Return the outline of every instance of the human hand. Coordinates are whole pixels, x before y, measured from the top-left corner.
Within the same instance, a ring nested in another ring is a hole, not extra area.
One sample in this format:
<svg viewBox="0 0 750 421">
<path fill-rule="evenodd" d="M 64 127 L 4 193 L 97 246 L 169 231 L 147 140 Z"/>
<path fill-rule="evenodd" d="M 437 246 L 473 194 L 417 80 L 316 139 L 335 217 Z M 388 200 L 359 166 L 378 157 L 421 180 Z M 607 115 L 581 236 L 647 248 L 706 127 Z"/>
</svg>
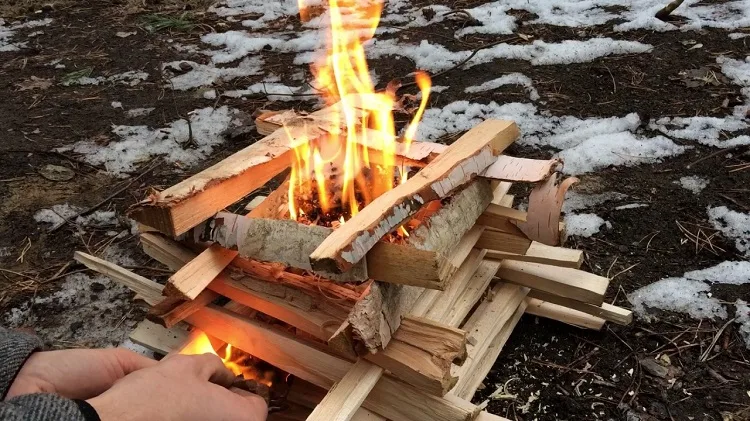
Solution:
<svg viewBox="0 0 750 421">
<path fill-rule="evenodd" d="M 166 358 L 155 366 L 132 373 L 116 383 L 111 389 L 88 402 L 97 412 L 102 421 L 140 421 L 147 420 L 176 421 L 266 421 L 268 409 L 265 400 L 256 395 L 238 389 L 231 391 L 227 389 L 234 381 L 235 375 L 225 367 L 219 357 L 211 354 L 201 355 L 177 355 Z"/>
<path fill-rule="evenodd" d="M 36 393 L 54 393 L 70 399 L 89 399 L 102 393 L 111 387 L 116 382 L 134 371 L 155 365 L 156 361 L 122 348 L 114 349 L 74 349 L 33 353 L 22 367 L 8 391 L 6 399 L 22 395 Z"/>
</svg>

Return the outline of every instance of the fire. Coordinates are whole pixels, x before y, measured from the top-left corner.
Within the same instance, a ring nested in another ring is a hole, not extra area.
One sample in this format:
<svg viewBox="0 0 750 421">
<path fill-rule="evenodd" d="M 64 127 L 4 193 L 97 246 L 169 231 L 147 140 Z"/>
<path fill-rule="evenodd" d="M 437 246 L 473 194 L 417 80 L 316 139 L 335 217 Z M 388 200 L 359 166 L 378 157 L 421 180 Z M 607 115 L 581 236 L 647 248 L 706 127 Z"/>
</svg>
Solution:
<svg viewBox="0 0 750 421">
<path fill-rule="evenodd" d="M 180 354 L 187 355 L 199 355 L 208 353 L 219 356 L 226 367 L 237 376 L 241 376 L 247 380 L 251 379 L 270 387 L 273 382 L 273 373 L 268 371 L 262 372 L 256 368 L 253 363 L 251 355 L 236 349 L 231 344 L 227 344 L 224 348 L 223 356 L 219 355 L 215 349 L 208 336 L 203 332 L 199 332 L 180 352 Z"/>
<path fill-rule="evenodd" d="M 414 138 L 420 120 L 427 104 L 431 82 L 427 73 L 418 72 L 416 77 L 422 96 L 419 108 L 406 129 L 400 147 L 396 137 L 393 110 L 397 104 L 395 92 L 376 92 L 368 67 L 363 44 L 375 36 L 383 5 L 382 0 L 329 0 L 328 11 L 327 44 L 324 56 L 311 66 L 317 86 L 327 105 L 340 104 L 332 121 L 342 121 L 347 129 L 332 133 L 324 138 L 305 138 L 295 140 L 288 198 L 290 218 L 296 220 L 306 214 L 301 202 L 315 200 L 321 214 L 335 213 L 329 220 L 338 221 L 340 215 L 347 219 L 359 212 L 360 208 L 408 178 L 408 169 L 398 167 L 396 157 L 397 147 L 407 150 Z M 310 20 L 315 6 L 305 4 L 307 0 L 298 0 L 301 18 L 305 21 Z M 372 156 L 368 146 L 378 150 L 377 157 Z M 407 231 L 401 229 L 402 235 Z"/>
</svg>

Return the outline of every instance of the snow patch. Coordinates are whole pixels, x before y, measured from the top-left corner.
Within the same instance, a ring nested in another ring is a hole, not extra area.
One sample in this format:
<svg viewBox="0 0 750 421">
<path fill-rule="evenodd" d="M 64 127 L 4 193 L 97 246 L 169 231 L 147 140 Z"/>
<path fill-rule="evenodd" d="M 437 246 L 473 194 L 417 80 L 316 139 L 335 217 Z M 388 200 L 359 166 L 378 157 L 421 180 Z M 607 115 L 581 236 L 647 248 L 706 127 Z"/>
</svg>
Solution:
<svg viewBox="0 0 750 421">
<path fill-rule="evenodd" d="M 586 213 L 588 214 L 567 214 L 564 218 L 568 235 L 572 236 L 589 237 L 600 232 L 601 227 L 604 226 L 611 229 L 612 225 L 611 224 L 595 214 Z"/>
<path fill-rule="evenodd" d="M 615 207 L 615 210 L 625 210 L 641 208 L 645 207 L 649 207 L 649 205 L 647 204 L 638 203 L 634 203 L 632 204 L 628 204 Z"/>
<path fill-rule="evenodd" d="M 697 176 L 685 176 L 676 181 L 672 182 L 679 185 L 683 188 L 688 190 L 697 195 L 708 186 L 710 180 Z"/>
<path fill-rule="evenodd" d="M 222 133 L 231 127 L 241 123 L 234 121 L 236 111 L 225 106 L 216 109 L 209 107 L 193 111 L 190 116 L 190 126 L 185 118 L 175 121 L 165 128 L 153 129 L 146 126 L 113 126 L 113 132 L 121 139 L 102 146 L 92 141 L 82 141 L 73 145 L 72 151 L 82 155 L 85 161 L 95 165 L 102 165 L 110 172 L 121 177 L 134 170 L 139 163 L 145 162 L 156 156 L 163 156 L 167 162 L 191 166 L 211 154 L 215 146 L 224 142 Z M 191 133 L 193 145 L 187 145 Z"/>
<path fill-rule="evenodd" d="M 740 326 L 739 331 L 745 341 L 747 349 L 750 349 L 750 307 L 746 301 L 739 299 L 737 299 L 735 303 L 736 309 L 735 318 L 736 316 L 736 321 Z"/>
<path fill-rule="evenodd" d="M 144 116 L 146 116 L 152 113 L 155 109 L 156 108 L 135 108 L 127 111 L 127 116 L 130 118 L 134 118 Z"/>
<path fill-rule="evenodd" d="M 34 28 L 49 25 L 53 20 L 49 18 L 40 20 L 34 20 L 23 23 L 15 22 L 12 24 L 8 23 L 2 18 L 0 18 L 0 52 L 10 52 L 17 51 L 27 46 L 27 42 L 15 42 L 11 40 L 16 37 L 16 32 L 20 29 Z M 34 36 L 32 34 L 28 36 Z"/>
<path fill-rule="evenodd" d="M 123 73 L 114 75 L 107 77 L 94 77 L 82 76 L 75 79 L 65 80 L 61 85 L 68 86 L 78 85 L 83 86 L 92 85 L 97 86 L 106 82 L 114 84 L 120 84 L 133 87 L 148 79 L 149 75 L 148 73 L 141 71 L 128 71 Z"/>
<path fill-rule="evenodd" d="M 746 214 L 730 210 L 725 205 L 720 207 L 708 208 L 708 213 L 709 219 L 714 228 L 722 232 L 723 235 L 729 239 L 734 239 L 736 248 L 747 257 L 750 257 L 750 214 Z"/>
<path fill-rule="evenodd" d="M 213 64 L 205 65 L 190 61 L 176 61 L 168 63 L 162 65 L 162 70 L 167 69 L 179 69 L 181 65 L 185 64 L 192 69 L 186 73 L 177 75 L 169 79 L 168 86 L 175 90 L 186 90 L 199 87 L 212 85 L 218 82 L 225 82 L 237 78 L 262 74 L 262 66 L 264 62 L 261 57 L 249 57 L 242 60 L 237 67 L 229 67 L 225 68 L 217 67 Z"/>
<path fill-rule="evenodd" d="M 537 91 L 533 86 L 532 80 L 528 77 L 520 73 L 513 73 L 485 82 L 478 86 L 472 86 L 465 89 L 465 93 L 474 93 L 497 89 L 502 86 L 509 85 L 520 85 L 524 86 L 529 94 L 529 98 L 533 101 L 537 101 L 540 97 Z"/>
</svg>

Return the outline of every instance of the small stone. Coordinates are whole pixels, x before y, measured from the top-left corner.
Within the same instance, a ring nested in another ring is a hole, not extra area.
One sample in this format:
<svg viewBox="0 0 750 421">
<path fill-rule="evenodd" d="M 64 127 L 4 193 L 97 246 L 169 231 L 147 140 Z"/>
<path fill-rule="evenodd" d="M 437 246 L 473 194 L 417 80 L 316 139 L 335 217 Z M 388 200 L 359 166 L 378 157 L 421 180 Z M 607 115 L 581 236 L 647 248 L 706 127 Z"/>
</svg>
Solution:
<svg viewBox="0 0 750 421">
<path fill-rule="evenodd" d="M 102 292 L 105 290 L 105 286 L 101 283 L 97 282 L 94 282 L 90 284 L 90 288 L 92 292 L 98 293 Z"/>
<path fill-rule="evenodd" d="M 669 373 L 669 369 L 653 359 L 649 358 L 640 360 L 639 362 L 643 369 L 648 373 L 654 376 L 661 378 L 665 378 Z"/>
<path fill-rule="evenodd" d="M 186 62 L 182 62 L 179 64 L 179 68 L 184 71 L 189 71 L 193 69 L 193 66 L 190 64 Z"/>
</svg>

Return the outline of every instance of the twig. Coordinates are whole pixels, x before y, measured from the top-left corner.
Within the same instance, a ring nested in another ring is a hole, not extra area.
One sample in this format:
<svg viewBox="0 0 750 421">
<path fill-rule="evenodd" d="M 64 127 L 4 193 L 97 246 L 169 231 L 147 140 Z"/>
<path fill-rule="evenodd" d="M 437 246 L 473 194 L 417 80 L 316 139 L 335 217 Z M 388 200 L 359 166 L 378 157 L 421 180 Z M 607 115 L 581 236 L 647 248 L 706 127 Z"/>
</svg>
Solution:
<svg viewBox="0 0 750 421">
<path fill-rule="evenodd" d="M 681 5 L 685 0 L 674 0 L 655 14 L 655 17 L 663 21 L 667 21 L 667 20 L 671 13 Z"/>
<path fill-rule="evenodd" d="M 707 359 L 710 353 L 713 349 L 721 335 L 724 331 L 730 324 L 736 320 L 736 318 L 732 318 L 723 325 L 715 335 L 710 345 L 699 358 L 699 362 L 705 362 Z"/>
<path fill-rule="evenodd" d="M 740 202 L 735 199 L 728 196 L 724 194 L 720 193 L 719 196 L 720 196 L 745 209 L 746 210 L 750 210 L 750 207 Z"/>
<path fill-rule="evenodd" d="M 509 38 L 493 42 L 483 45 L 474 49 L 468 57 L 450 68 L 434 74 L 430 76 L 433 80 L 462 66 L 472 59 L 479 51 L 516 39 L 517 37 Z M 416 81 L 410 81 L 402 84 L 399 89 L 410 86 L 416 85 Z"/>
<path fill-rule="evenodd" d="M 742 145 L 738 144 L 722 149 L 721 149 L 706 156 L 698 159 L 686 165 L 686 169 L 689 169 L 694 165 L 705 160 L 706 160 L 730 151 Z"/>
<path fill-rule="evenodd" d="M 111 194 L 101 201 L 82 212 L 75 215 L 71 218 L 73 221 L 80 216 L 85 216 L 95 211 L 102 206 L 125 191 L 134 183 L 152 171 L 157 167 L 158 159 L 160 158 L 156 158 L 154 163 L 144 171 L 136 177 L 132 179 L 123 187 Z M 61 216 L 64 221 L 52 228 L 49 232 L 54 232 L 60 228 L 66 222 L 73 224 L 71 221 Z"/>
</svg>

